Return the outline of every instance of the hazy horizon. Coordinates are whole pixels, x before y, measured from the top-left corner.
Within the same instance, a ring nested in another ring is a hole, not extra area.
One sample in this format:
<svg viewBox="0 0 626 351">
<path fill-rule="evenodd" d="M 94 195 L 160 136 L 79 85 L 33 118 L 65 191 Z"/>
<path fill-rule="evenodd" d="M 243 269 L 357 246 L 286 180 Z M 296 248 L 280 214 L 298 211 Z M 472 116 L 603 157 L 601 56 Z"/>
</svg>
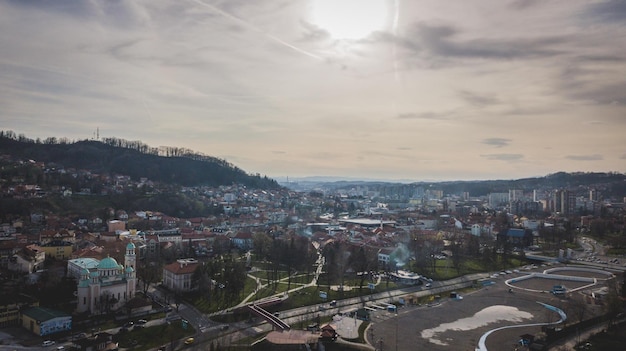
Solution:
<svg viewBox="0 0 626 351">
<path fill-rule="evenodd" d="M 582 1 L 480 0 L 461 2 L 382 0 L 296 0 L 291 2 L 226 0 L 142 0 L 123 2 L 97 0 L 5 0 L 0 2 L 0 127 L 31 138 L 62 137 L 79 140 L 100 136 L 140 141 L 148 145 L 182 147 L 226 160 L 246 171 L 274 178 L 315 176 L 422 181 L 513 179 L 541 176 L 557 172 L 626 172 L 626 52 L 619 43 L 626 36 L 626 2 L 617 0 Z"/>
</svg>

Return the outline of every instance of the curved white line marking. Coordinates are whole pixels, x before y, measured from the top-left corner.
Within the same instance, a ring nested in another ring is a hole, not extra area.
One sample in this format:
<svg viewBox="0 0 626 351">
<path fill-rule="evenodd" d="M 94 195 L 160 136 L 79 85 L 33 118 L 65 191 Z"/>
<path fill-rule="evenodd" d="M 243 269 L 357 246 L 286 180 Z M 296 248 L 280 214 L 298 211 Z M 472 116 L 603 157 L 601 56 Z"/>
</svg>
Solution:
<svg viewBox="0 0 626 351">
<path fill-rule="evenodd" d="M 566 314 L 560 309 L 556 307 L 539 302 L 538 303 L 552 311 L 557 312 L 561 318 L 558 322 L 538 323 L 528 324 L 508 326 L 501 327 L 488 331 L 484 334 L 483 334 L 479 340 L 478 347 L 474 350 L 479 351 L 487 351 L 486 342 L 487 337 L 492 333 L 501 330 L 508 329 L 525 327 L 534 326 L 541 326 L 545 325 L 558 324 L 566 320 L 567 318 Z"/>
</svg>

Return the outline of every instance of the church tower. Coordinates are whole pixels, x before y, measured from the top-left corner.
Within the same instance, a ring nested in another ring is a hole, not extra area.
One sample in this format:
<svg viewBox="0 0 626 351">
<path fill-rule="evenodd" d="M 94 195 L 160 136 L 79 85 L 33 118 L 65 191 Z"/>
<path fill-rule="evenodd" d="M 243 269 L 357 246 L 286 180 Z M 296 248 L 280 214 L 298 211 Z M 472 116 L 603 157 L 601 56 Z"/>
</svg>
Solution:
<svg viewBox="0 0 626 351">
<path fill-rule="evenodd" d="M 136 246 L 131 242 L 126 245 L 125 264 L 125 275 L 127 287 L 126 288 L 126 293 L 123 299 L 131 299 L 135 295 L 136 285 L 137 280 L 136 277 L 136 256 L 135 252 Z"/>
<path fill-rule="evenodd" d="M 134 270 L 136 270 L 136 256 L 135 251 L 136 247 L 135 246 L 131 241 L 126 247 L 125 261 L 124 265 L 126 268 L 130 267 Z"/>
</svg>

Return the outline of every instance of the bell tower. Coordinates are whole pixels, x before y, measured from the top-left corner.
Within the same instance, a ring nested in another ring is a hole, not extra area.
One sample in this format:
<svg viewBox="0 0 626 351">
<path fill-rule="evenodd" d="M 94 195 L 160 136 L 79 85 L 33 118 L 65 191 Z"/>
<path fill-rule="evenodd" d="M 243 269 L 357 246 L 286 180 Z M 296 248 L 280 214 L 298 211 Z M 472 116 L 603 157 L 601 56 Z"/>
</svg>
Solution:
<svg viewBox="0 0 626 351">
<path fill-rule="evenodd" d="M 124 265 L 126 268 L 130 267 L 134 270 L 136 270 L 136 256 L 135 251 L 136 247 L 135 246 L 131 241 L 128 245 L 127 243 L 126 249 Z"/>
</svg>

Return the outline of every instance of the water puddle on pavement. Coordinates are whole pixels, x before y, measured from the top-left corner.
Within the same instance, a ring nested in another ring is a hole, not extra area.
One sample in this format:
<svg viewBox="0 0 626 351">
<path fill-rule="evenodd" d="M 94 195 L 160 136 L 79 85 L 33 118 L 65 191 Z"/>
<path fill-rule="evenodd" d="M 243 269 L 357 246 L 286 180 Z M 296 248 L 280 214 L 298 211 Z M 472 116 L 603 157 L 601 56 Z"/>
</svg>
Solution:
<svg viewBox="0 0 626 351">
<path fill-rule="evenodd" d="M 434 328 L 426 329 L 421 332 L 421 337 L 428 340 L 433 343 L 438 345 L 447 346 L 447 342 L 437 338 L 437 334 L 452 330 L 455 331 L 465 331 L 475 329 L 493 323 L 501 321 L 520 322 L 526 319 L 530 319 L 534 316 L 530 313 L 522 311 L 515 307 L 499 305 L 495 305 L 486 308 L 478 312 L 471 317 L 463 318 L 453 322 L 441 324 Z"/>
</svg>

